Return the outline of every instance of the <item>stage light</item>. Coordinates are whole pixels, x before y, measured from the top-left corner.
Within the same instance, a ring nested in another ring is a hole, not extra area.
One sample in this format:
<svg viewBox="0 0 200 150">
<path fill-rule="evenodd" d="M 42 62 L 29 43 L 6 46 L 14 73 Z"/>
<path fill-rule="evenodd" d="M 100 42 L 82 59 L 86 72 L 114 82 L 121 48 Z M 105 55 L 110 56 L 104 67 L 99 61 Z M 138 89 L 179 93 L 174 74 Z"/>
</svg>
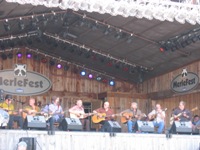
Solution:
<svg viewBox="0 0 200 150">
<path fill-rule="evenodd" d="M 65 71 L 69 70 L 69 66 L 68 65 L 64 65 L 63 69 L 64 67 L 64 71 Z"/>
<path fill-rule="evenodd" d="M 33 55 L 29 52 L 28 53 L 27 51 L 26 56 L 29 60 L 32 56 Z"/>
<path fill-rule="evenodd" d="M 41 60 L 42 63 L 47 63 L 47 58 L 43 57 Z"/>
<path fill-rule="evenodd" d="M 107 79 L 103 79 L 102 81 L 103 83 L 107 83 L 109 81 Z"/>
<path fill-rule="evenodd" d="M 93 75 L 91 73 L 88 75 L 89 79 L 92 79 L 93 77 Z"/>
<path fill-rule="evenodd" d="M 2 53 L 1 56 L 2 60 L 6 60 L 7 59 L 7 55 L 4 53 Z"/>
<path fill-rule="evenodd" d="M 21 52 L 18 52 L 17 55 L 18 58 L 22 58 L 22 56 L 23 56 Z"/>
<path fill-rule="evenodd" d="M 166 50 L 162 47 L 159 48 L 160 52 L 164 52 Z"/>
<path fill-rule="evenodd" d="M 50 66 L 54 66 L 55 65 L 55 61 L 54 60 L 50 60 L 49 63 Z"/>
<path fill-rule="evenodd" d="M 25 29 L 25 25 L 21 17 L 20 18 L 20 19 L 18 23 L 18 26 L 20 30 L 24 30 Z"/>
<path fill-rule="evenodd" d="M 7 55 L 9 59 L 12 59 L 13 57 L 13 52 L 12 54 L 11 52 Z"/>
<path fill-rule="evenodd" d="M 86 74 L 87 73 L 83 70 L 83 72 L 82 70 L 80 74 L 82 75 L 80 76 L 85 76 Z"/>
<path fill-rule="evenodd" d="M 110 79 L 109 84 L 110 86 L 114 86 L 115 85 L 115 81 L 111 80 Z"/>
<path fill-rule="evenodd" d="M 11 30 L 10 23 L 9 25 L 7 18 L 4 23 L 4 27 L 5 31 L 10 31 Z"/>
<path fill-rule="evenodd" d="M 102 79 L 102 77 L 98 76 L 96 78 L 97 81 L 101 81 Z"/>
<path fill-rule="evenodd" d="M 56 67 L 58 68 L 56 69 L 61 69 L 62 68 L 62 64 L 60 63 L 58 63 Z"/>
</svg>

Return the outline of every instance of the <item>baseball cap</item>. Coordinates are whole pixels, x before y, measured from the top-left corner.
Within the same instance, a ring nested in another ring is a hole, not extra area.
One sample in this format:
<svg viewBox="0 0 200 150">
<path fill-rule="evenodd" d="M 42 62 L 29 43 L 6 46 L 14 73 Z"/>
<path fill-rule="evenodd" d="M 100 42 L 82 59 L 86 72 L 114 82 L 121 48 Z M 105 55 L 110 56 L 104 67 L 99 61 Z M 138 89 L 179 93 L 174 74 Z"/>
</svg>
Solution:
<svg viewBox="0 0 200 150">
<path fill-rule="evenodd" d="M 12 98 L 13 100 L 12 95 L 9 95 L 9 94 L 5 96 L 5 99 L 11 99 L 12 101 Z"/>
</svg>

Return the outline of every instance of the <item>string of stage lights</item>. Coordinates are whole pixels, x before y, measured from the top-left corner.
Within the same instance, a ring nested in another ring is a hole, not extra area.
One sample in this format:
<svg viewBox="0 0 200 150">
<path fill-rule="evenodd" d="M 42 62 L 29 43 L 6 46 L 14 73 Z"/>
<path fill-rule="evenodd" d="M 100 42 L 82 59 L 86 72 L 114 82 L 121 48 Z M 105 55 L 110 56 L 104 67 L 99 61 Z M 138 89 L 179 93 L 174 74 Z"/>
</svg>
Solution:
<svg viewBox="0 0 200 150">
<path fill-rule="evenodd" d="M 77 63 L 67 61 L 60 58 L 56 58 L 56 56 L 50 55 L 38 50 L 39 49 L 28 48 L 30 47 L 25 47 L 26 53 L 25 55 L 27 59 L 29 59 L 33 58 L 38 60 L 39 59 L 42 63 L 46 63 L 48 62 L 48 58 L 50 59 L 49 61 L 49 65 L 52 66 L 56 66 L 57 69 L 64 69 L 66 72 L 69 68 L 69 65 L 72 65 L 80 69 L 80 71 L 79 72 L 82 77 L 85 77 L 89 79 L 96 79 L 97 81 L 105 83 L 111 85 L 109 86 L 113 86 L 115 85 L 115 81 L 113 80 L 116 78 L 110 76 L 105 73 L 91 69 L 88 68 L 83 65 L 81 65 Z M 19 60 L 20 59 L 24 57 L 24 53 L 20 52 L 22 48 L 10 48 L 12 49 L 8 49 L 1 51 L 0 50 L 2 60 L 6 60 L 7 58 L 11 59 L 14 57 L 12 52 L 15 51 L 17 51 L 16 56 Z M 45 56 L 40 59 L 39 56 L 40 55 Z M 35 53 L 34 57 L 33 54 L 33 53 Z M 37 59 L 36 57 L 37 55 Z M 6 54 L 7 53 L 9 54 Z"/>
</svg>

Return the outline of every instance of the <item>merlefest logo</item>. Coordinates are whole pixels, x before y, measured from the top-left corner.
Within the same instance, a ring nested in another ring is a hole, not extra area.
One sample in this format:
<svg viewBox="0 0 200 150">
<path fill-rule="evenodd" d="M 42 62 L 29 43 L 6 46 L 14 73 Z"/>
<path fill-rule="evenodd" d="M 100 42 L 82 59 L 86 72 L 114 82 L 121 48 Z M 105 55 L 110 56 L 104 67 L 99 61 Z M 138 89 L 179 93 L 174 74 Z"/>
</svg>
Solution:
<svg viewBox="0 0 200 150">
<path fill-rule="evenodd" d="M 16 64 L 14 70 L 1 70 L 0 73 L 0 89 L 9 94 L 25 96 L 38 95 L 47 92 L 51 87 L 51 82 L 49 79 L 42 75 L 36 72 L 27 71 L 26 69 L 26 65 L 22 64 Z"/>
<path fill-rule="evenodd" d="M 199 78 L 197 74 L 191 72 L 187 72 L 187 70 L 185 69 L 183 69 L 182 73 L 177 76 L 172 80 L 171 84 L 171 88 L 174 92 L 181 93 L 187 92 L 194 89 L 195 88 L 196 88 L 199 83 Z"/>
</svg>

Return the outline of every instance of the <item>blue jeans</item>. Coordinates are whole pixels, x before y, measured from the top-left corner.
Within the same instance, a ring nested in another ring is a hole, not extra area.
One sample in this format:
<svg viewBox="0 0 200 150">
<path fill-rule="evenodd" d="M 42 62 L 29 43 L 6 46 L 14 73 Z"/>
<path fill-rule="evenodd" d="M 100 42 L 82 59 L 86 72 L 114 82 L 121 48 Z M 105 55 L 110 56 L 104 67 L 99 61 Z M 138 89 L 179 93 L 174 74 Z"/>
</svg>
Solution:
<svg viewBox="0 0 200 150">
<path fill-rule="evenodd" d="M 137 121 L 128 120 L 127 125 L 129 134 L 130 133 L 134 132 L 133 131 L 133 127 L 135 126 L 136 122 Z"/>
<path fill-rule="evenodd" d="M 154 120 L 154 127 L 158 127 L 157 133 L 161 134 L 163 132 L 164 126 L 164 122 L 155 122 Z"/>
<path fill-rule="evenodd" d="M 58 119 L 53 116 L 53 118 L 52 116 L 49 120 L 50 126 L 50 130 L 55 130 L 54 125 L 55 122 L 61 123 L 63 118 L 60 118 Z"/>
</svg>

